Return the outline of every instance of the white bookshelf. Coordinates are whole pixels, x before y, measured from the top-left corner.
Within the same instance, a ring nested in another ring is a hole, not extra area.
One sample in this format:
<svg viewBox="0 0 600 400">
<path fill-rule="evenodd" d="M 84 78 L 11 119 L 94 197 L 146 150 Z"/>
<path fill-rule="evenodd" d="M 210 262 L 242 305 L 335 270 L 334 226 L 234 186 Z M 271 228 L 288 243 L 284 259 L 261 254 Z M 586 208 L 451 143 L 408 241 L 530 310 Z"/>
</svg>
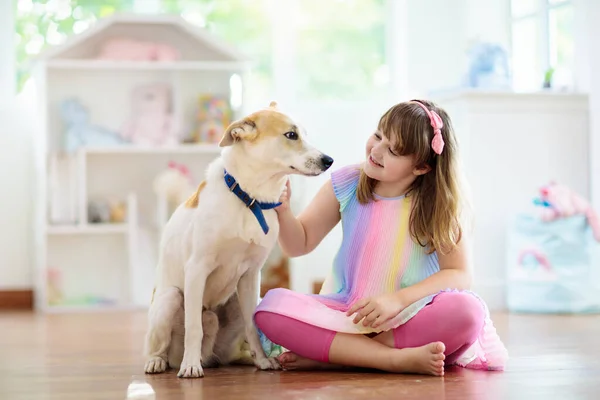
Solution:
<svg viewBox="0 0 600 400">
<path fill-rule="evenodd" d="M 40 135 L 35 147 L 37 181 L 34 235 L 36 252 L 35 283 L 36 309 L 46 312 L 125 310 L 148 307 L 151 297 L 161 229 L 169 215 L 165 202 L 153 192 L 153 180 L 173 161 L 187 166 L 195 183 L 200 181 L 208 164 L 221 152 L 215 143 L 184 143 L 162 146 L 141 146 L 128 143 L 116 146 L 83 147 L 71 153 L 65 152 L 61 145 L 64 124 L 60 114 L 60 104 L 67 98 L 78 98 L 88 110 L 91 124 L 117 133 L 130 114 L 131 91 L 139 84 L 157 82 L 167 83 L 171 87 L 173 116 L 189 124 L 187 131 L 192 128 L 199 96 L 205 94 L 241 99 L 238 105 L 233 104 L 233 120 L 243 115 L 243 89 L 239 88 L 248 67 L 247 60 L 235 51 L 201 30 L 194 28 L 178 17 L 164 16 L 127 16 L 117 15 L 99 21 L 85 32 L 69 39 L 66 43 L 43 54 L 36 64 L 35 77 L 40 100 L 39 119 Z M 178 61 L 119 61 L 98 59 L 93 56 L 105 41 L 115 37 L 130 37 L 138 40 L 159 41 L 177 48 L 181 55 Z M 88 222 L 88 205 L 91 200 L 105 200 L 125 201 L 127 213 L 125 222 Z M 51 303 L 54 292 L 47 282 L 50 274 L 58 277 L 63 300 Z"/>
</svg>

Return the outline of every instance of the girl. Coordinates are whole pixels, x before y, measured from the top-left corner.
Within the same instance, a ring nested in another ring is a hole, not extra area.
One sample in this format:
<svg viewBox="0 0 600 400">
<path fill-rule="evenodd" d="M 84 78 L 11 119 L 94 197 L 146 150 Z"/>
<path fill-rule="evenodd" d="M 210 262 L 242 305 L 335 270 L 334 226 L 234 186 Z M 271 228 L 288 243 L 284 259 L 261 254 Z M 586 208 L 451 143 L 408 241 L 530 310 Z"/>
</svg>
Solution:
<svg viewBox="0 0 600 400">
<path fill-rule="evenodd" d="M 280 226 L 279 240 L 282 248 L 291 258 L 311 252 L 341 219 L 343 230 L 343 241 L 334 262 L 332 271 L 319 295 L 305 295 L 282 288 L 269 291 L 257 308 L 254 316 L 257 327 L 273 342 L 289 350 L 278 358 L 284 369 L 299 369 L 346 366 L 373 368 L 393 372 L 444 375 L 444 364 L 480 369 L 503 370 L 507 357 L 507 351 L 497 335 L 484 302 L 468 290 L 471 282 L 467 240 L 460 223 L 462 199 L 457 177 L 457 145 L 450 119 L 444 110 L 427 101 L 412 101 L 396 104 L 381 117 L 377 130 L 366 142 L 366 161 L 360 165 L 344 167 L 332 173 L 331 178 L 320 190 L 309 206 L 296 218 L 289 209 L 290 186 L 284 193 L 281 206 L 277 209 Z"/>
</svg>

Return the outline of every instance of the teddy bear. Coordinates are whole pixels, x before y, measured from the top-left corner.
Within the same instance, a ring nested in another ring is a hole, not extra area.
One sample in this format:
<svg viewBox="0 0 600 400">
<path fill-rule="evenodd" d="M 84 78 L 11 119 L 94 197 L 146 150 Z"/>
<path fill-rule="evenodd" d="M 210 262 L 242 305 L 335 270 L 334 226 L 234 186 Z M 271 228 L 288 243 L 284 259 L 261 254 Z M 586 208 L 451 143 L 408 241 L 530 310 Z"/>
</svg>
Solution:
<svg viewBox="0 0 600 400">
<path fill-rule="evenodd" d="M 596 213 L 589 202 L 566 186 L 553 181 L 547 185 L 540 187 L 540 197 L 536 200 L 536 204 L 544 206 L 541 215 L 542 220 L 547 221 L 551 221 L 559 218 L 570 217 L 578 214 L 582 214 L 586 216 L 588 223 L 592 229 L 595 239 L 600 242 L 600 222 Z"/>
<path fill-rule="evenodd" d="M 126 141 L 116 133 L 90 123 L 89 112 L 81 102 L 75 98 L 68 98 L 62 102 L 60 108 L 62 120 L 66 127 L 63 138 L 63 147 L 65 151 L 72 152 L 76 150 L 80 147 L 105 146 L 115 146 L 124 144 Z"/>
<path fill-rule="evenodd" d="M 109 40 L 103 44 L 98 55 L 98 59 L 109 60 L 140 61 L 175 61 L 181 58 L 177 49 L 167 44 L 117 37 Z"/>
<path fill-rule="evenodd" d="M 153 83 L 136 87 L 133 92 L 131 103 L 132 110 L 131 117 L 125 123 L 121 131 L 121 136 L 126 140 L 134 144 L 144 146 L 157 146 L 174 145 L 179 143 L 179 128 L 176 120 L 172 114 L 171 109 L 171 89 L 168 84 L 160 83 Z"/>
</svg>

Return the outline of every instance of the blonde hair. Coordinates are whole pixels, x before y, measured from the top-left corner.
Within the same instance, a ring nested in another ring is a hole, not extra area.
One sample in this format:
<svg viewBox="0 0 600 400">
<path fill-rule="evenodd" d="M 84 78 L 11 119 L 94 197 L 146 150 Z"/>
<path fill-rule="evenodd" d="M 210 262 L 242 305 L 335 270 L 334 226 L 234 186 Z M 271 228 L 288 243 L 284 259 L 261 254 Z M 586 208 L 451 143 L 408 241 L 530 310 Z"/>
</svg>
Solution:
<svg viewBox="0 0 600 400">
<path fill-rule="evenodd" d="M 427 246 L 429 252 L 438 251 L 444 253 L 452 251 L 461 239 L 463 231 L 461 227 L 461 211 L 467 202 L 462 196 L 457 144 L 451 121 L 447 113 L 433 103 L 425 100 L 414 100 L 410 102 L 404 102 L 391 107 L 380 119 L 378 129 L 387 139 L 395 143 L 394 151 L 401 155 L 414 155 L 416 166 L 428 166 L 432 169 L 425 174 L 417 176 L 405 195 L 413 197 L 412 208 L 409 223 L 409 230 L 413 239 L 422 246 Z M 433 131 L 429 117 L 419 104 L 413 101 L 417 101 L 434 111 L 442 118 L 443 126 L 441 133 L 445 144 L 442 152 L 439 156 L 431 148 Z M 369 177 L 361 169 L 357 190 L 357 196 L 360 203 L 364 204 L 375 200 L 373 194 L 377 181 Z"/>
</svg>

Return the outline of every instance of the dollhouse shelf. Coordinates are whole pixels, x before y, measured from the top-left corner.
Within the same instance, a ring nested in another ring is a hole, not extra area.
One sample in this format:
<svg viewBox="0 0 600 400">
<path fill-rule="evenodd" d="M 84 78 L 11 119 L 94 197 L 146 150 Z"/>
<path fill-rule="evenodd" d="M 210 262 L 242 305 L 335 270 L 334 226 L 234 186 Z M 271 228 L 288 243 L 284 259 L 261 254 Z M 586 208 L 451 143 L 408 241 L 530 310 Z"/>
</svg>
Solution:
<svg viewBox="0 0 600 400">
<path fill-rule="evenodd" d="M 78 235 L 82 234 L 84 235 L 107 234 L 126 234 L 128 231 L 128 225 L 124 223 L 106 223 L 104 224 L 92 224 L 70 225 L 50 225 L 47 229 L 47 233 L 53 235 Z"/>
<path fill-rule="evenodd" d="M 97 136 L 88 132 L 120 132 L 124 123 L 136 116 L 132 95 L 137 87 L 159 83 L 170 85 L 170 112 L 181 125 L 182 136 L 202 136 L 197 128 L 199 104 L 205 96 L 229 100 L 233 121 L 245 112 L 245 78 L 252 61 L 221 39 L 187 22 L 179 16 L 115 14 L 97 21 L 87 30 L 71 37 L 59 46 L 45 49 L 36 60 L 34 74 L 41 111 L 36 119 L 42 140 L 35 140 L 36 195 L 43 200 L 36 202 L 34 239 L 36 243 L 35 265 L 36 309 L 49 312 L 64 312 L 118 310 L 147 307 L 150 302 L 158 256 L 159 233 L 172 212 L 165 207 L 165 200 L 155 194 L 154 179 L 173 163 L 185 166 L 189 172 L 189 185 L 195 187 L 203 179 L 206 168 L 222 151 L 218 144 L 205 143 L 150 147 L 93 139 Z M 176 61 L 150 61 L 151 55 L 145 54 L 147 61 L 111 60 L 100 58 L 106 43 L 114 39 L 124 39 L 163 44 L 176 50 L 179 57 Z M 62 146 L 68 122 L 62 106 L 67 99 L 75 99 L 84 109 L 75 121 L 83 125 L 81 131 L 91 135 L 78 151 L 66 152 Z M 98 210 L 100 219 L 106 220 L 107 205 L 125 205 L 125 223 L 120 217 L 116 222 L 90 223 L 89 210 Z"/>
<path fill-rule="evenodd" d="M 53 60 L 48 62 L 48 66 L 53 69 L 110 70 L 189 70 L 200 71 L 204 70 L 209 71 L 239 71 L 244 68 L 244 64 L 239 62 L 217 61 L 182 61 L 170 62 L 150 61 L 146 62 L 138 61 L 127 61 L 95 60 L 60 59 L 62 60 Z"/>
<path fill-rule="evenodd" d="M 109 155 L 122 154 L 132 155 L 139 154 L 203 154 L 217 155 L 220 154 L 221 148 L 215 144 L 192 144 L 188 145 L 183 145 L 164 147 L 149 147 L 129 146 L 125 145 L 116 147 L 106 147 L 88 148 L 82 151 L 89 155 L 100 155 L 105 154 Z"/>
</svg>

